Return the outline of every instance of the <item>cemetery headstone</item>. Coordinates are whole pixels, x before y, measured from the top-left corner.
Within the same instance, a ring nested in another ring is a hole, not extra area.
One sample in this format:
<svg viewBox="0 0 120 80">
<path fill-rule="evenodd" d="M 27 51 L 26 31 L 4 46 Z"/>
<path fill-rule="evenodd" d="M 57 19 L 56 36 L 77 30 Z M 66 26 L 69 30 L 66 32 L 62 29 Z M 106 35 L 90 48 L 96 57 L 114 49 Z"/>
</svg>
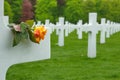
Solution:
<svg viewBox="0 0 120 80">
<path fill-rule="evenodd" d="M 58 45 L 60 46 L 64 46 L 64 18 L 62 17 L 60 17 L 59 20 L 58 33 Z"/>
<path fill-rule="evenodd" d="M 45 39 L 38 44 L 34 43 L 29 40 L 26 40 L 22 42 L 18 45 L 14 47 L 12 47 L 12 40 L 13 36 L 11 31 L 10 30 L 6 25 L 8 25 L 8 19 L 6 16 L 5 18 L 3 14 L 4 12 L 4 0 L 0 0 L 0 6 L 1 4 L 0 11 L 0 39 L 1 37 L 0 42 L 0 80 L 6 80 L 6 73 L 9 67 L 13 65 L 14 64 L 26 62 L 36 61 L 38 60 L 49 59 L 50 57 L 50 35 L 49 28 L 47 28 L 47 34 L 45 35 Z"/>
<path fill-rule="evenodd" d="M 107 19 L 103 18 L 101 20 L 101 30 L 100 39 L 100 43 L 103 44 L 105 43 L 105 37 L 106 28 L 105 24 L 106 26 L 105 22 L 106 20 Z"/>
<path fill-rule="evenodd" d="M 90 27 L 89 25 L 88 38 L 88 57 L 91 58 L 95 58 L 96 56 L 96 40 L 97 28 L 96 29 L 97 25 L 96 27 L 97 21 L 97 14 L 95 13 L 89 13 L 89 23 Z"/>
</svg>

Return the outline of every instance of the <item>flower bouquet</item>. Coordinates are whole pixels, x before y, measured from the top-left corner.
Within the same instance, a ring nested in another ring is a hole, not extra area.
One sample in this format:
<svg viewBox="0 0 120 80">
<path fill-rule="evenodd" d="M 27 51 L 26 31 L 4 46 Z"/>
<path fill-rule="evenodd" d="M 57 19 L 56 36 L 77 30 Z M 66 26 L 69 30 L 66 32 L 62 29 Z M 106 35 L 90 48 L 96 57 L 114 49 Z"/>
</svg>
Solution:
<svg viewBox="0 0 120 80">
<path fill-rule="evenodd" d="M 12 32 L 14 37 L 13 38 L 13 47 L 17 45 L 23 40 L 30 39 L 32 42 L 37 43 L 39 44 L 40 42 L 40 40 L 44 40 L 44 37 L 47 31 L 45 27 L 43 25 L 41 26 L 35 27 L 37 26 L 33 25 L 34 21 L 33 20 L 29 20 L 25 22 L 21 22 L 20 24 L 15 24 L 13 23 L 8 25 Z"/>
</svg>

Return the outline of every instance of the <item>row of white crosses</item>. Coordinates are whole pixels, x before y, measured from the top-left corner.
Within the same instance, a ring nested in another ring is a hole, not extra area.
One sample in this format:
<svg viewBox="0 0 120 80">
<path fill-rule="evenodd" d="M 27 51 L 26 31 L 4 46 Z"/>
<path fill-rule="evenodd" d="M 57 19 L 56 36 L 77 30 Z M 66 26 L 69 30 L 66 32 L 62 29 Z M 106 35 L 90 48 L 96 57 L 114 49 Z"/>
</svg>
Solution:
<svg viewBox="0 0 120 80">
<path fill-rule="evenodd" d="M 101 20 L 101 24 L 98 24 L 97 19 L 97 13 L 89 13 L 89 21 L 88 25 L 86 22 L 86 24 L 82 24 L 82 20 L 79 20 L 77 24 L 72 24 L 67 21 L 66 21 L 64 25 L 64 18 L 62 17 L 59 18 L 59 22 L 56 23 L 56 25 L 49 22 L 49 20 L 46 20 L 47 24 L 45 25 L 51 28 L 51 34 L 55 29 L 56 31 L 57 36 L 58 34 L 58 45 L 60 46 L 64 46 L 64 36 L 68 36 L 68 34 L 75 30 L 76 29 L 77 29 L 78 39 L 82 39 L 82 32 L 88 32 L 88 52 L 87 54 L 89 58 L 95 58 L 96 56 L 96 36 L 99 31 L 100 31 L 100 43 L 103 44 L 105 43 L 105 38 L 109 38 L 110 36 L 111 35 L 119 31 L 120 31 L 120 24 L 112 22 L 111 23 L 108 19 L 107 22 L 105 18 L 102 18 Z M 65 30 L 65 34 L 64 32 Z"/>
</svg>

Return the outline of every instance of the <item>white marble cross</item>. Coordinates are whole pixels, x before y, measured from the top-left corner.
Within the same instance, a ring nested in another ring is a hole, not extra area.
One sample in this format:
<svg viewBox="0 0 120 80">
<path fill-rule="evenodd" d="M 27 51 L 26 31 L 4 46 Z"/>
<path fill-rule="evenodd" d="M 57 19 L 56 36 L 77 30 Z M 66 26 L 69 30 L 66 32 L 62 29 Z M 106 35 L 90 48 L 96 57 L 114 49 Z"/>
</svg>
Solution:
<svg viewBox="0 0 120 80">
<path fill-rule="evenodd" d="M 65 23 L 65 37 L 68 37 L 69 31 L 69 24 L 67 20 Z"/>
<path fill-rule="evenodd" d="M 62 17 L 60 17 L 59 20 L 58 33 L 58 45 L 60 46 L 64 46 L 64 18 Z"/>
<path fill-rule="evenodd" d="M 110 22 L 111 21 L 107 20 L 107 27 L 106 25 L 107 29 L 106 34 L 106 38 L 110 38 Z"/>
<path fill-rule="evenodd" d="M 0 0 L 0 6 L 1 4 L 0 11 L 0 39 L 1 37 L 0 42 L 0 80 L 6 80 L 6 73 L 9 67 L 14 64 L 33 61 L 47 59 L 51 58 L 50 57 L 50 35 L 49 30 L 48 28 L 47 33 L 44 40 L 39 43 L 41 44 L 36 44 L 28 40 L 22 42 L 18 45 L 14 47 L 10 46 L 12 45 L 12 40 L 13 36 L 9 28 L 3 23 L 6 22 L 3 18 L 4 9 L 3 5 L 4 7 L 3 3 L 4 5 L 4 0 Z"/>
<path fill-rule="evenodd" d="M 77 29 L 78 39 L 82 39 L 82 25 L 81 27 L 82 23 L 82 20 L 79 20 L 78 24 L 77 22 L 78 28 Z"/>
<path fill-rule="evenodd" d="M 106 27 L 106 23 L 105 25 L 106 20 L 107 19 L 103 18 L 101 20 L 101 28 L 100 39 L 100 43 L 103 44 L 105 43 L 105 39 Z"/>
<path fill-rule="evenodd" d="M 87 54 L 89 58 L 95 58 L 96 56 L 96 35 L 98 31 L 97 28 L 96 23 L 97 25 L 97 13 L 89 13 L 89 24 L 90 26 L 88 28 L 88 54 Z"/>
</svg>

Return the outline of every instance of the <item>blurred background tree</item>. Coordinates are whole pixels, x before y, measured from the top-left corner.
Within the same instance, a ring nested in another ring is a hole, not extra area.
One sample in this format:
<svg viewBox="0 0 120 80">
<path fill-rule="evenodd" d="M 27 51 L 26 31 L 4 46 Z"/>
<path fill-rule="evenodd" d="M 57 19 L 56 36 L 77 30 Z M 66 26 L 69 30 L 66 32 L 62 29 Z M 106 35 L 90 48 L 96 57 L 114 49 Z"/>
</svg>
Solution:
<svg viewBox="0 0 120 80">
<path fill-rule="evenodd" d="M 46 19 L 50 19 L 52 23 L 53 22 L 56 22 L 56 20 L 58 16 L 57 15 L 57 10 L 58 12 L 57 7 L 56 0 L 37 0 L 36 8 L 35 12 L 36 12 L 35 16 L 36 14 L 36 19 L 42 21 L 43 23 Z"/>
<path fill-rule="evenodd" d="M 57 2 L 57 10 L 58 14 L 57 12 L 58 16 L 63 16 L 64 14 L 64 9 L 66 4 L 66 0 L 56 0 Z"/>
<path fill-rule="evenodd" d="M 35 20 L 39 20 L 43 22 L 47 19 L 48 19 L 52 20 L 50 21 L 54 23 L 57 21 L 58 21 L 58 17 L 62 16 L 66 18 L 66 20 L 71 21 L 69 22 L 77 23 L 78 20 L 81 19 L 85 22 L 84 23 L 88 22 L 88 13 L 91 12 L 97 12 L 98 14 L 98 19 L 99 23 L 101 18 L 106 18 L 112 21 L 119 22 L 120 22 L 120 18 L 119 20 L 120 14 L 120 0 L 29 0 L 32 4 L 33 19 Z M 10 17 L 10 22 L 12 22 L 19 23 L 23 12 L 21 11 L 23 10 L 22 7 L 22 1 L 25 1 L 23 0 L 5 0 L 5 15 L 9 15 Z"/>
<path fill-rule="evenodd" d="M 10 22 L 14 22 L 13 21 L 12 17 L 13 19 L 13 13 L 10 5 L 6 0 L 4 3 L 4 15 L 7 16 L 8 14 Z"/>
<path fill-rule="evenodd" d="M 28 0 L 23 0 L 22 7 L 22 12 L 20 21 L 23 22 L 21 21 L 25 22 L 27 20 L 32 20 L 34 15 L 33 10 L 33 8 L 31 2 Z"/>
<path fill-rule="evenodd" d="M 82 8 L 83 4 L 82 1 L 78 0 L 73 0 L 75 1 L 70 0 L 72 1 L 67 1 L 66 6 L 64 10 L 64 15 L 67 21 L 69 21 L 73 23 L 77 23 L 78 20 L 83 19 L 85 14 L 84 15 L 84 10 L 82 9 L 83 7 Z"/>
<path fill-rule="evenodd" d="M 34 21 L 36 21 L 35 14 L 36 7 L 35 9 L 36 1 L 38 0 L 30 0 L 30 1 L 32 5 L 33 10 L 32 8 L 33 16 Z"/>
<path fill-rule="evenodd" d="M 20 23 L 21 14 L 22 12 L 21 13 L 22 5 L 22 0 L 5 0 L 8 1 L 11 7 L 13 15 L 12 20 L 14 23 Z"/>
</svg>

